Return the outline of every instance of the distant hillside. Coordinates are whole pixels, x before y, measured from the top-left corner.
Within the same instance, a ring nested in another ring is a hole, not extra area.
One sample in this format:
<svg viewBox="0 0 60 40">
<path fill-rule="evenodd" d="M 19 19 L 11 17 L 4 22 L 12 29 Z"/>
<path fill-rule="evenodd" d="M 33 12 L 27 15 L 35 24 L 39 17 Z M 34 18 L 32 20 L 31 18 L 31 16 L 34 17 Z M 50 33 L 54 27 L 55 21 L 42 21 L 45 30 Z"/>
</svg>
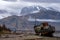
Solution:
<svg viewBox="0 0 60 40">
<path fill-rule="evenodd" d="M 29 17 L 17 16 L 10 16 L 6 18 L 5 18 L 1 20 L 0 19 L 0 24 L 5 24 L 7 28 L 9 28 L 13 30 L 17 29 L 21 29 L 19 30 L 26 29 L 30 29 L 34 26 L 31 24 L 32 23 L 27 20 L 28 18 Z M 16 29 L 14 29 L 14 28 L 15 28 Z"/>
</svg>

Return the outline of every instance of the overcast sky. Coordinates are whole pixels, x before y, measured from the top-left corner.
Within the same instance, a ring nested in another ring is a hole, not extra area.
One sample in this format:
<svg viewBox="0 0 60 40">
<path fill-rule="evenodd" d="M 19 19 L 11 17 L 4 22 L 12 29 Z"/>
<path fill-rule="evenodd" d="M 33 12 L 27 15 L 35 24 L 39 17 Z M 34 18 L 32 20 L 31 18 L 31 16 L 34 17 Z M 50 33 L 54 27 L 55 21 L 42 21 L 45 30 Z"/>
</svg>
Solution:
<svg viewBox="0 0 60 40">
<path fill-rule="evenodd" d="M 51 3 L 60 3 L 60 0 L 24 0 L 22 1 L 33 2 L 38 2 L 41 3 L 39 2 Z"/>
<path fill-rule="evenodd" d="M 21 1 L 32 2 L 40 2 L 38 3 L 42 2 L 51 3 L 60 3 L 60 0 L 19 0 L 17 1 Z M 6 1 L 14 1 L 14 2 L 18 0 L 3 0 Z"/>
<path fill-rule="evenodd" d="M 1 19 L 2 18 L 5 17 L 5 16 L 9 16 L 15 14 L 16 15 L 20 15 L 21 9 L 24 7 L 35 5 L 39 5 L 45 7 L 51 7 L 59 11 L 60 11 L 60 1 L 58 0 L 0 0 L 0 10 L 4 10 L 8 11 L 8 15 L 5 13 L 6 14 L 0 14 Z M 2 15 L 4 16 L 2 17 Z"/>
</svg>

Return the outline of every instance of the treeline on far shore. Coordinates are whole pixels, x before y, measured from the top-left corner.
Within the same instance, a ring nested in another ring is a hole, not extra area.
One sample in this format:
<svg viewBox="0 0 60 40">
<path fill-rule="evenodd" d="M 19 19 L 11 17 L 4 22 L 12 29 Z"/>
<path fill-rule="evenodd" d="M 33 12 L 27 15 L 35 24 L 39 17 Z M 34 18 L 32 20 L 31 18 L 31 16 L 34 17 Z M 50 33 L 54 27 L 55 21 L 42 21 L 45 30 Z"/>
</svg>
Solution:
<svg viewBox="0 0 60 40">
<path fill-rule="evenodd" d="M 0 34 L 9 33 L 12 31 L 4 25 L 6 24 L 2 24 L 1 26 L 0 24 Z"/>
</svg>

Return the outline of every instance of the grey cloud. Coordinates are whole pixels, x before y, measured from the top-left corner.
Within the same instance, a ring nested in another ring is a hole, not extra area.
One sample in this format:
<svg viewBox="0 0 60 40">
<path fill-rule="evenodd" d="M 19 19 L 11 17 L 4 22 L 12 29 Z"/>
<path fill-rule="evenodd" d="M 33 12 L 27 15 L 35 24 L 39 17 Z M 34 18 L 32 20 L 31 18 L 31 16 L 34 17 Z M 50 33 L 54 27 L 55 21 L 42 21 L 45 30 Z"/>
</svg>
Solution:
<svg viewBox="0 0 60 40">
<path fill-rule="evenodd" d="M 33 2 L 38 2 L 41 3 L 39 2 L 51 3 L 60 3 L 60 0 L 20 0 L 22 1 Z"/>
<path fill-rule="evenodd" d="M 14 2 L 18 0 L 2 0 L 5 1 L 9 1 Z"/>
<path fill-rule="evenodd" d="M 0 14 L 4 13 L 8 13 L 7 12 L 6 10 L 0 10 Z"/>
</svg>

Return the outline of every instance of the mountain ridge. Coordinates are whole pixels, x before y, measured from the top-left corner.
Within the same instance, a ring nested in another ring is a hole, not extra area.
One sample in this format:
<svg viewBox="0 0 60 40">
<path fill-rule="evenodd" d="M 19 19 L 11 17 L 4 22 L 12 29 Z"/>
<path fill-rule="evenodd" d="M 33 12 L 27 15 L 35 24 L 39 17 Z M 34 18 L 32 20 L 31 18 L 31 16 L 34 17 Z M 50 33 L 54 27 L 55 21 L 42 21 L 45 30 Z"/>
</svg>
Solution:
<svg viewBox="0 0 60 40">
<path fill-rule="evenodd" d="M 27 20 L 30 18 L 43 19 L 52 19 L 57 20 L 55 19 L 59 20 L 60 18 L 60 12 L 51 10 L 41 9 L 42 10 L 38 10 L 40 11 L 36 13 L 30 13 L 25 15 L 19 16 L 16 15 L 10 16 L 0 20 L 0 24 L 4 24 L 9 28 L 22 29 L 33 29 L 33 28 L 35 24 L 35 22 L 29 21 Z M 37 20 L 36 24 L 39 25 L 40 25 L 41 22 L 38 22 Z M 58 25 L 57 23 L 55 26 Z M 53 25 L 54 25 L 54 24 L 53 23 Z"/>
</svg>

